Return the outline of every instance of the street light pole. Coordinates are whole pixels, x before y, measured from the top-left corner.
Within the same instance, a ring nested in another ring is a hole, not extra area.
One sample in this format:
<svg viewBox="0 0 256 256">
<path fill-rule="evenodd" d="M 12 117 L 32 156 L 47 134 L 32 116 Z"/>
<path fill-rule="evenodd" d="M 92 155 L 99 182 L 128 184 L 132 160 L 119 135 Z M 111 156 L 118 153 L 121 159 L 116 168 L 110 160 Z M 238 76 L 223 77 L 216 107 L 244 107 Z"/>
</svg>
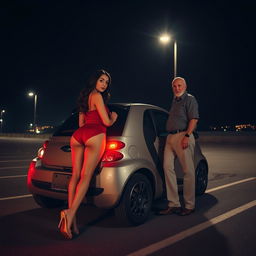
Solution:
<svg viewBox="0 0 256 256">
<path fill-rule="evenodd" d="M 174 79 L 177 75 L 177 42 L 175 39 L 174 44 Z"/>
<path fill-rule="evenodd" d="M 36 126 L 37 128 L 36 124 L 37 120 L 36 121 L 37 117 L 37 114 L 36 116 L 37 110 L 37 101 L 38 95 L 32 92 L 30 92 L 27 94 L 31 97 L 35 96 L 34 97 L 34 119 L 33 123 L 34 129 L 34 133 L 36 133 Z"/>
<path fill-rule="evenodd" d="M 1 134 L 3 131 L 3 113 L 5 113 L 5 110 L 1 110 L 1 116 L 0 120 L 1 124 Z"/>
<path fill-rule="evenodd" d="M 34 132 L 36 132 L 36 131 L 37 123 L 36 125 L 37 121 L 36 118 L 37 104 L 37 94 L 35 94 L 34 99 Z"/>
<path fill-rule="evenodd" d="M 174 57 L 173 61 L 174 63 L 174 67 L 173 71 L 174 79 L 177 75 L 177 42 L 178 41 L 174 40 Z M 171 39 L 169 35 L 167 34 L 163 34 L 159 39 L 161 43 L 166 44 L 168 44 L 169 43 Z"/>
</svg>

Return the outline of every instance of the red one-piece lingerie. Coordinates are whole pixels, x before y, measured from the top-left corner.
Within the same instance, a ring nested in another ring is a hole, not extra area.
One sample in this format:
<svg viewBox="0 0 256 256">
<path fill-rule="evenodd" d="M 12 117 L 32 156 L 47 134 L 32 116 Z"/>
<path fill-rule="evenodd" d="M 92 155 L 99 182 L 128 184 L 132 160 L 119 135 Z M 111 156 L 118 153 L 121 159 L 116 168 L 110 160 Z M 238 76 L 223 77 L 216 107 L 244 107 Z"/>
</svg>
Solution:
<svg viewBox="0 0 256 256">
<path fill-rule="evenodd" d="M 85 125 L 84 125 L 76 130 L 73 134 L 73 136 L 80 144 L 84 145 L 88 139 L 92 137 L 102 133 L 106 133 L 106 126 L 104 125 L 102 120 L 97 110 L 94 110 L 84 113 L 85 117 Z M 106 105 L 106 110 L 109 114 L 109 110 Z"/>
</svg>

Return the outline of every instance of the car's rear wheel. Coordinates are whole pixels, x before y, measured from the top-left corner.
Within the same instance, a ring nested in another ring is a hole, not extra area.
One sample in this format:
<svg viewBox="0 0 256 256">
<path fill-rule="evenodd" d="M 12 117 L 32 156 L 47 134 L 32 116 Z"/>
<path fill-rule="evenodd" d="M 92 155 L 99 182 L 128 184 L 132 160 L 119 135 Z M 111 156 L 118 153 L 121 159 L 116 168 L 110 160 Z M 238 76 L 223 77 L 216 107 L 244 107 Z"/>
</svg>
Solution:
<svg viewBox="0 0 256 256">
<path fill-rule="evenodd" d="M 120 202 L 118 206 L 115 210 L 115 214 L 119 221 L 126 224 L 133 225 L 139 225 L 145 222 L 150 214 L 152 203 L 152 195 L 153 197 L 151 183 L 145 175 L 139 174 L 135 174 L 129 181 L 125 188 Z"/>
<path fill-rule="evenodd" d="M 65 201 L 51 198 L 39 195 L 34 194 L 33 197 L 36 203 L 40 206 L 44 208 L 56 208 L 64 205 Z"/>
<path fill-rule="evenodd" d="M 204 194 L 205 191 L 207 187 L 208 181 L 208 167 L 206 162 L 201 160 L 197 166 L 195 173 L 196 173 L 196 185 L 195 183 L 196 191 L 196 195 L 200 195 Z"/>
</svg>

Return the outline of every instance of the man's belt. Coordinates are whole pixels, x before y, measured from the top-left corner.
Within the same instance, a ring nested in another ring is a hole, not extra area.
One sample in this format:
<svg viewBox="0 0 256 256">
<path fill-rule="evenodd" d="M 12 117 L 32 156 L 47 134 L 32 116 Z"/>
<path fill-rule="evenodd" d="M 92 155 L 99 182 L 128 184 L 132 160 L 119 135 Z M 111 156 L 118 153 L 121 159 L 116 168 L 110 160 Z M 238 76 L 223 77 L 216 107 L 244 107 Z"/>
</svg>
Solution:
<svg viewBox="0 0 256 256">
<path fill-rule="evenodd" d="M 186 129 L 184 129 L 178 130 L 180 129 L 176 130 L 168 131 L 169 134 L 174 134 L 186 131 Z"/>
</svg>

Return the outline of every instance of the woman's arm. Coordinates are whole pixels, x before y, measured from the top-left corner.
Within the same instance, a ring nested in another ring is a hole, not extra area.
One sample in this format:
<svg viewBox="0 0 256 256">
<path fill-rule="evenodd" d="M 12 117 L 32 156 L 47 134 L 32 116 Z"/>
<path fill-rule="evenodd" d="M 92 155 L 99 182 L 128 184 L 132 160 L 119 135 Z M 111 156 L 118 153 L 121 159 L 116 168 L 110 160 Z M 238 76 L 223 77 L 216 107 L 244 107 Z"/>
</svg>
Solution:
<svg viewBox="0 0 256 256">
<path fill-rule="evenodd" d="M 106 110 L 102 96 L 100 93 L 95 93 L 93 94 L 92 95 L 92 103 L 96 108 L 105 126 L 111 126 L 115 122 L 117 118 L 117 114 L 114 112 L 113 112 L 109 115 Z"/>
<path fill-rule="evenodd" d="M 79 112 L 79 127 L 82 127 L 85 123 L 84 113 L 83 112 Z"/>
</svg>

